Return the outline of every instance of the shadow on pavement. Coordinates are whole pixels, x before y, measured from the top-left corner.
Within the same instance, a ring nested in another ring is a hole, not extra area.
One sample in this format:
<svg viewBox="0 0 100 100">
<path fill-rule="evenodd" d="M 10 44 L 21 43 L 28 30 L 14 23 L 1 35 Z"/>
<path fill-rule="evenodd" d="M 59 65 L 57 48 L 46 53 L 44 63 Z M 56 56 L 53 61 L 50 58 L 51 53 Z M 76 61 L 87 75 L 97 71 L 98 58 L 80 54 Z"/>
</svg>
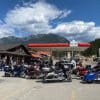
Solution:
<svg viewBox="0 0 100 100">
<path fill-rule="evenodd" d="M 96 81 L 93 83 L 97 84 L 100 84 L 100 80 Z"/>
<path fill-rule="evenodd" d="M 74 77 L 71 79 L 81 80 L 80 77 Z"/>
<path fill-rule="evenodd" d="M 100 84 L 100 80 L 98 81 L 99 80 L 92 82 L 90 82 L 80 81 L 81 84 Z"/>
<path fill-rule="evenodd" d="M 93 84 L 90 82 L 80 81 L 81 84 Z"/>
<path fill-rule="evenodd" d="M 66 80 L 64 81 L 58 81 L 60 80 L 53 81 L 55 80 L 51 81 L 52 80 L 48 81 L 45 81 L 45 82 L 42 80 L 36 80 L 36 82 L 41 82 L 39 83 L 47 84 L 52 83 L 50 84 L 55 83 L 66 83 L 64 82 L 69 83 L 71 82 Z"/>
</svg>

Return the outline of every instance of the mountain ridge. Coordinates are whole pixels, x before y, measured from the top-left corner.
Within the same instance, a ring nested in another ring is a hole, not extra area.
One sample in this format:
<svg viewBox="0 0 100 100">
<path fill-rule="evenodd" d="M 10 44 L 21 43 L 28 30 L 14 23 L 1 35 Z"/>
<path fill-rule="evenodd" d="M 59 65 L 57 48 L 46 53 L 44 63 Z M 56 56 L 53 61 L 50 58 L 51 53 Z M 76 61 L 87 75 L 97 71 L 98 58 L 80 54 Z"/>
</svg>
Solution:
<svg viewBox="0 0 100 100">
<path fill-rule="evenodd" d="M 15 37 L 13 36 L 5 37 L 0 39 L 0 44 L 22 44 L 35 43 L 69 43 L 69 39 L 68 41 L 65 37 L 60 36 L 56 34 L 50 34 L 52 33 L 48 34 L 45 34 L 31 35 L 27 37 L 21 37 L 23 38 L 19 37 Z"/>
</svg>

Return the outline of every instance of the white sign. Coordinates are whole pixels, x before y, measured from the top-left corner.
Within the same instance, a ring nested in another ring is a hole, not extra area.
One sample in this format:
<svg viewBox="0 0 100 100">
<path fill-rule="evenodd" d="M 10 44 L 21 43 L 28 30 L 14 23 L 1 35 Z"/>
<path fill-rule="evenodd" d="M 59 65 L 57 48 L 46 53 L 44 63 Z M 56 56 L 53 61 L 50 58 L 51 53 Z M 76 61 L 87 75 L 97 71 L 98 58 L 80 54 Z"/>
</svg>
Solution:
<svg viewBox="0 0 100 100">
<path fill-rule="evenodd" d="M 77 47 L 78 45 L 78 43 L 74 40 L 73 39 L 70 43 L 70 47 Z"/>
</svg>

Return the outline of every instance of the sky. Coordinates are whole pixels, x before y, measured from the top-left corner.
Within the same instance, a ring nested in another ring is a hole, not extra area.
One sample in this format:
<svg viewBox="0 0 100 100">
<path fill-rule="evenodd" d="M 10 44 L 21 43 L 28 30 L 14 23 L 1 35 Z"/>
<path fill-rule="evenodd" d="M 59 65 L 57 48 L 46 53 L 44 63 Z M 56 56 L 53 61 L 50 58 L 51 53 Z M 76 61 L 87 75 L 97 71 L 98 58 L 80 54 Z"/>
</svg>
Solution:
<svg viewBox="0 0 100 100">
<path fill-rule="evenodd" d="M 100 0 L 0 0 L 0 38 L 11 36 L 21 37 L 25 37 L 34 34 L 34 35 L 41 34 L 46 34 L 50 33 L 57 34 L 63 36 L 69 40 L 84 41 L 90 41 L 100 38 Z"/>
</svg>

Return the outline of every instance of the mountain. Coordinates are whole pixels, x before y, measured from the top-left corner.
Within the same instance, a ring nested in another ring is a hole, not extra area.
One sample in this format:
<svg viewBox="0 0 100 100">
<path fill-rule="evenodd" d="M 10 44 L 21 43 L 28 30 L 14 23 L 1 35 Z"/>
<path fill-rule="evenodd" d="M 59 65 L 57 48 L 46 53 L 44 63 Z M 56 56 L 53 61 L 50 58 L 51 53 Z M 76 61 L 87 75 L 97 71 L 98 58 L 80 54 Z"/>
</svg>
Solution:
<svg viewBox="0 0 100 100">
<path fill-rule="evenodd" d="M 39 34 L 37 35 L 32 35 L 28 37 L 20 38 L 12 36 L 6 37 L 0 39 L 0 44 L 22 44 L 35 43 L 68 43 L 69 41 L 65 38 L 61 36 L 54 34 Z"/>
<path fill-rule="evenodd" d="M 95 39 L 97 40 L 93 41 L 90 42 L 91 46 L 83 52 L 83 55 L 86 56 L 96 55 L 99 56 L 99 52 L 100 44 L 100 39 Z"/>
</svg>

